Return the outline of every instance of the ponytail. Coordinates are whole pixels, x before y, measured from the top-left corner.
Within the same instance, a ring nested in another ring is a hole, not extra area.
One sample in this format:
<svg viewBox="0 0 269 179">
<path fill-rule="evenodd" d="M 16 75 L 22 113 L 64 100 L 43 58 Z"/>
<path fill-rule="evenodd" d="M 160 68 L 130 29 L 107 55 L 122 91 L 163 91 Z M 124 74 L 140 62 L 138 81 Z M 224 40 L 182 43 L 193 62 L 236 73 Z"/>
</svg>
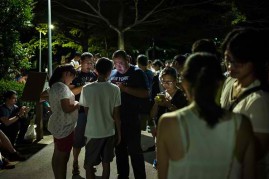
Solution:
<svg viewBox="0 0 269 179">
<path fill-rule="evenodd" d="M 212 127 L 212 128 L 219 122 L 219 118 L 221 118 L 223 114 L 223 111 L 220 106 L 217 105 L 215 101 L 215 95 L 216 97 L 218 87 L 219 79 L 216 78 L 213 72 L 213 71 L 206 67 L 202 67 L 199 73 L 198 74 L 197 80 L 194 89 L 194 95 L 195 101 L 198 107 L 198 111 L 200 116 L 207 122 L 208 126 Z"/>
<path fill-rule="evenodd" d="M 222 72 L 221 66 L 215 55 L 209 53 L 205 53 L 199 52 L 201 53 L 195 53 L 189 56 L 186 63 L 185 63 L 182 75 L 185 80 L 190 83 L 190 89 L 189 89 L 193 96 L 195 101 L 198 108 L 198 112 L 201 118 L 203 118 L 212 129 L 215 126 L 224 113 L 220 106 L 217 105 L 215 98 L 219 87 L 219 83 L 224 79 Z"/>
</svg>

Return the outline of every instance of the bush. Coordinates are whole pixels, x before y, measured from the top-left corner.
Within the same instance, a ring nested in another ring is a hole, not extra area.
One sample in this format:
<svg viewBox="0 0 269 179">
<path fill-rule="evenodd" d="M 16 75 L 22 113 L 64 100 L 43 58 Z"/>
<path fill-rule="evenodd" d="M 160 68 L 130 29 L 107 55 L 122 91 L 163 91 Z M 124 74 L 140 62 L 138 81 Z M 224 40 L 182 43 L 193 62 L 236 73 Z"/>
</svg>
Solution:
<svg viewBox="0 0 269 179">
<path fill-rule="evenodd" d="M 1 104 L 4 102 L 3 99 L 3 95 L 6 91 L 11 90 L 15 90 L 18 94 L 18 100 L 19 102 L 22 95 L 24 87 L 24 84 L 20 83 L 19 83 L 15 81 L 0 80 L 0 98 L 1 96 L 0 100 Z"/>
</svg>

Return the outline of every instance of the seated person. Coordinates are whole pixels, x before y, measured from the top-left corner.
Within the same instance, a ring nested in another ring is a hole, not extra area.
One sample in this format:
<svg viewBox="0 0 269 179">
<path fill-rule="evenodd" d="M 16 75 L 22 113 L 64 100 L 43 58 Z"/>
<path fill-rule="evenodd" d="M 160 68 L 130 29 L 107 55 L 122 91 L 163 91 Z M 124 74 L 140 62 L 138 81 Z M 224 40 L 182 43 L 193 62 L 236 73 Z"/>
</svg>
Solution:
<svg viewBox="0 0 269 179">
<path fill-rule="evenodd" d="M 27 130 L 29 123 L 26 118 L 28 111 L 29 113 L 29 108 L 25 106 L 20 107 L 20 108 L 16 105 L 17 99 L 17 95 L 16 91 L 10 90 L 6 92 L 5 92 L 3 96 L 4 98 L 4 102 L 5 103 L 0 106 L 0 128 L 5 134 L 9 139 L 13 146 L 16 144 L 20 144 L 25 142 L 24 140 L 24 136 Z"/>
<path fill-rule="evenodd" d="M 6 161 L 24 161 L 27 159 L 18 152 L 16 150 L 12 145 L 10 141 L 4 133 L 0 130 L 0 150 L 2 155 L 2 159 L 4 155 L 6 157 L 9 159 Z"/>
</svg>

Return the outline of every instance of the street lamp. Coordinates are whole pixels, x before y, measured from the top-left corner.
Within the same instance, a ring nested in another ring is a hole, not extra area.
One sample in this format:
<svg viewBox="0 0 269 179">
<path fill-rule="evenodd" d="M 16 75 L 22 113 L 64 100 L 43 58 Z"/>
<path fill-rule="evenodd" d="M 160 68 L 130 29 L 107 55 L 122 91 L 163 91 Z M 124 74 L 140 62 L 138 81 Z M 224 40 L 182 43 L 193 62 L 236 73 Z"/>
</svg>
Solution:
<svg viewBox="0 0 269 179">
<path fill-rule="evenodd" d="M 41 69 L 42 63 L 42 56 L 41 58 L 42 54 L 42 32 L 45 36 L 47 29 L 44 28 L 46 27 L 38 27 L 36 28 L 39 32 L 39 68 L 38 68 L 39 70 L 37 71 L 41 72 L 43 70 Z M 54 25 L 51 24 L 49 29 L 54 29 Z"/>
</svg>

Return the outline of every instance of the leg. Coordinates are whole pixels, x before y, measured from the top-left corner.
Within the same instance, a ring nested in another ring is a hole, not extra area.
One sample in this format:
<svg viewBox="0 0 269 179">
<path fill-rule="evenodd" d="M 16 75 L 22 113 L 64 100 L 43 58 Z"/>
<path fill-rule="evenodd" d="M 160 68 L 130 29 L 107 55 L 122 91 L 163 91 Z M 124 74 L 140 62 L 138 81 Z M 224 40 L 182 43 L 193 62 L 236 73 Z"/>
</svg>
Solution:
<svg viewBox="0 0 269 179">
<path fill-rule="evenodd" d="M 80 174 L 79 167 L 78 159 L 81 149 L 82 148 L 75 148 L 74 146 L 73 151 L 73 159 L 74 157 L 73 163 L 73 167 L 72 174 L 75 175 L 79 175 Z"/>
<path fill-rule="evenodd" d="M 10 141 L 4 133 L 0 130 L 0 148 L 2 148 L 6 150 L 10 153 L 12 153 L 16 152 L 16 151 L 12 145 Z"/>
<path fill-rule="evenodd" d="M 93 167 L 94 166 L 88 166 L 84 169 L 86 169 L 86 179 L 95 179 L 95 173 L 94 175 L 95 171 Z"/>
<path fill-rule="evenodd" d="M 19 129 L 19 124 L 17 120 L 16 122 L 8 126 L 4 126 L 4 124 L 2 130 L 4 133 L 8 138 L 13 146 L 14 146 L 17 136 Z"/>
<path fill-rule="evenodd" d="M 87 120 L 86 115 L 85 113 L 79 113 L 77 124 L 77 125 L 75 129 L 74 135 L 73 152 L 73 159 L 74 157 L 73 164 L 73 169 L 72 171 L 73 175 L 78 175 L 80 173 L 79 169 L 79 165 L 78 160 L 80 152 L 82 147 L 85 146 L 85 138 L 84 133 L 85 135 L 85 129 Z"/>
<path fill-rule="evenodd" d="M 102 179 L 109 179 L 110 175 L 110 162 L 112 162 L 114 157 L 114 150 L 115 142 L 115 138 L 114 136 L 110 136 L 103 139 L 104 143 L 104 144 L 101 151 L 102 165 L 103 166 Z"/>
<path fill-rule="evenodd" d="M 27 131 L 28 127 L 30 123 L 30 121 L 28 119 L 24 118 L 22 119 L 20 119 L 19 122 L 19 129 L 20 127 L 19 133 L 17 138 L 16 143 L 19 143 L 24 141 L 24 137 Z"/>
<path fill-rule="evenodd" d="M 102 179 L 109 179 L 110 175 L 110 163 L 108 163 L 102 162 L 103 170 L 102 175 Z"/>
<path fill-rule="evenodd" d="M 62 152 L 57 149 L 57 146 L 55 146 L 55 147 L 52 159 L 52 168 L 54 173 L 55 179 L 66 179 L 67 165 L 69 159 L 70 153 L 71 152 Z"/>
<path fill-rule="evenodd" d="M 73 132 L 66 137 L 59 139 L 54 138 L 54 142 L 55 146 L 54 147 L 54 151 L 52 159 L 52 168 L 54 173 L 55 179 L 66 179 L 67 165 L 72 147 L 73 142 L 74 132 Z"/>
<path fill-rule="evenodd" d="M 140 125 L 139 121 L 137 122 L 132 122 L 128 128 L 128 137 L 129 139 L 127 145 L 128 145 L 128 149 L 130 156 L 133 169 L 135 178 L 138 179 L 144 179 L 146 178 L 145 165 L 144 158 L 141 147 L 141 138 Z M 134 119 L 133 121 L 135 121 Z"/>
<path fill-rule="evenodd" d="M 116 161 L 117 166 L 117 170 L 119 177 L 117 178 L 128 178 L 129 174 L 129 168 L 128 153 L 126 139 L 125 133 L 126 129 L 126 127 L 122 122 L 121 129 L 121 140 L 120 144 L 115 147 Z"/>
</svg>

